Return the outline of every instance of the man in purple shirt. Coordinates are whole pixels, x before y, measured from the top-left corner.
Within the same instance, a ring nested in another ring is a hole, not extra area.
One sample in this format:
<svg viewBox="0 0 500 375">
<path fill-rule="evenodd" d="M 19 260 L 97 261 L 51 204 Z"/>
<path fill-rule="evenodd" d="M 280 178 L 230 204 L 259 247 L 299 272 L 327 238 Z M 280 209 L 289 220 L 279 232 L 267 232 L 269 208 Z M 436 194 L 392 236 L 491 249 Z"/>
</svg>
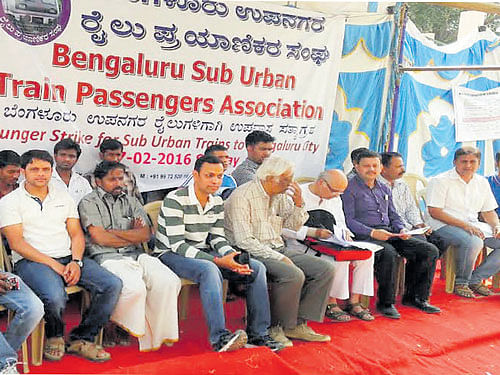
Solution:
<svg viewBox="0 0 500 375">
<path fill-rule="evenodd" d="M 402 299 L 403 304 L 415 307 L 427 313 L 439 313 L 440 309 L 429 304 L 428 300 L 434 276 L 435 267 L 439 252 L 435 246 L 420 239 L 412 237 L 405 233 L 404 224 L 394 208 L 391 191 L 385 184 L 380 183 L 377 179 L 381 171 L 381 164 L 380 155 L 372 151 L 363 151 L 359 156 L 355 167 L 358 174 L 350 180 L 342 198 L 347 226 L 355 235 L 355 240 L 369 241 L 384 247 L 375 253 L 375 275 L 379 286 L 377 308 L 384 316 L 398 320 L 401 316 L 394 306 L 395 298 L 395 277 L 396 259 L 398 255 L 406 258 L 405 293 Z"/>
</svg>

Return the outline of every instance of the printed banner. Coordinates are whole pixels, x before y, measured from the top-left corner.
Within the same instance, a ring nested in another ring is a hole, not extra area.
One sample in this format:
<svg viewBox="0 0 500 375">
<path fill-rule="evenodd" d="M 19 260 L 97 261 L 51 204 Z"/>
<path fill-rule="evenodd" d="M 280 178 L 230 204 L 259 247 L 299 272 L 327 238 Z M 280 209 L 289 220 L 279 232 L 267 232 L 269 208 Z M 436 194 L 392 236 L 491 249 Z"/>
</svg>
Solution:
<svg viewBox="0 0 500 375">
<path fill-rule="evenodd" d="M 118 138 L 124 145 L 124 161 L 136 175 L 142 192 L 179 185 L 193 169 L 194 162 L 210 144 L 218 143 L 226 145 L 232 158 L 232 168 L 246 157 L 244 139 L 251 130 L 265 130 L 276 138 L 275 153 L 296 162 L 298 176 L 314 176 L 324 168 L 336 89 L 344 29 L 344 18 L 265 3 L 244 3 L 197 0 L 89 0 L 81 1 L 59 0 L 0 0 L 0 42 L 4 52 L 0 64 L 0 149 L 13 149 L 20 153 L 33 148 L 53 150 L 54 143 L 69 136 L 81 144 L 83 152 L 76 168 L 80 173 L 93 169 L 98 159 L 99 146 L 105 138 Z"/>
<path fill-rule="evenodd" d="M 453 88 L 453 102 L 455 115 L 456 139 L 457 142 L 462 142 L 492 139 L 500 139 L 500 88 L 491 89 L 486 91 L 478 91 L 463 87 L 457 86 Z"/>
</svg>

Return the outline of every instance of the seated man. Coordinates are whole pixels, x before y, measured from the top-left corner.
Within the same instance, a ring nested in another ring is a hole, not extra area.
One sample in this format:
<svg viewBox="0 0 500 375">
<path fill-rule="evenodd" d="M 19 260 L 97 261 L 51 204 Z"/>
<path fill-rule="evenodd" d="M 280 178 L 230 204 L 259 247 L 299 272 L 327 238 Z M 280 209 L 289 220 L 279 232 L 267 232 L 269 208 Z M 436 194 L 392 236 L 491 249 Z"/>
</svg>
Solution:
<svg viewBox="0 0 500 375">
<path fill-rule="evenodd" d="M 496 210 L 498 216 L 500 217 L 500 152 L 497 152 L 495 156 L 495 161 L 497 173 L 496 175 L 492 175 L 487 178 L 494 196 L 496 200 L 498 206 Z"/>
<path fill-rule="evenodd" d="M 239 254 L 229 245 L 224 234 L 224 213 L 222 199 L 213 195 L 219 188 L 222 181 L 223 171 L 222 161 L 213 156 L 203 156 L 196 161 L 193 173 L 194 184 L 169 193 L 163 203 L 158 219 L 155 252 L 163 263 L 169 267 L 179 276 L 193 281 L 199 284 L 200 295 L 209 331 L 210 341 L 215 352 L 230 351 L 242 348 L 247 342 L 247 334 L 242 329 L 232 333 L 226 329 L 222 300 L 222 285 L 223 277 L 229 279 L 240 279 L 247 284 L 248 343 L 260 346 L 266 346 L 276 351 L 283 347 L 268 336 L 270 318 L 265 266 L 250 258 L 249 265 L 237 263 L 234 258 Z"/>
<path fill-rule="evenodd" d="M 281 235 L 283 227 L 298 231 L 309 218 L 304 206 L 300 188 L 293 180 L 293 163 L 276 156 L 265 160 L 257 171 L 256 179 L 234 190 L 226 202 L 226 219 L 225 223 L 226 233 L 230 242 L 239 248 L 247 251 L 266 266 L 271 284 L 271 324 L 270 335 L 285 346 L 293 345 L 289 338 L 323 342 L 330 341 L 330 337 L 314 332 L 307 324 L 307 319 L 322 322 L 327 303 L 328 295 L 333 280 L 334 268 L 330 262 L 307 255 L 302 251 L 294 251 L 286 248 Z M 289 189 L 292 199 L 284 192 Z"/>
<path fill-rule="evenodd" d="M 245 144 L 248 155 L 244 161 L 236 167 L 232 174 L 232 175 L 238 186 L 239 186 L 254 179 L 256 171 L 265 159 L 269 157 L 272 154 L 274 147 L 273 143 L 275 138 L 268 133 L 260 130 L 256 130 L 248 134 L 245 139 Z"/>
<path fill-rule="evenodd" d="M 123 157 L 123 145 L 118 139 L 105 139 L 98 148 L 100 149 L 99 156 L 101 161 L 120 162 Z M 138 199 L 141 204 L 145 204 L 143 198 L 138 188 L 135 175 L 126 167 L 124 178 L 125 193 Z M 96 188 L 97 186 L 93 172 L 92 170 L 84 175 L 84 176 L 89 182 L 92 188 Z"/>
<path fill-rule="evenodd" d="M 375 273 L 378 283 L 378 299 L 377 308 L 384 316 L 398 320 L 401 316 L 394 306 L 395 298 L 395 279 L 396 257 L 401 256 L 407 259 L 407 271 L 405 277 L 405 293 L 401 303 L 415 307 L 427 313 L 439 313 L 440 309 L 429 304 L 428 300 L 434 276 L 436 263 L 439 253 L 435 246 L 424 241 L 405 234 L 406 230 L 402 221 L 394 208 L 391 191 L 387 186 L 377 180 L 381 170 L 380 154 L 370 151 L 365 151 L 359 154 L 356 166 L 357 175 L 350 180 L 342 198 L 345 216 L 348 228 L 354 233 L 356 240 L 373 242 L 385 248 L 376 252 L 375 257 Z"/>
<path fill-rule="evenodd" d="M 43 305 L 41 301 L 19 277 L 7 272 L 0 272 L 0 304 L 10 310 L 14 312 L 14 317 L 8 326 L 6 332 L 0 335 L 0 374 L 17 374 L 16 364 L 17 362 L 17 353 L 23 343 L 38 324 L 43 317 Z M 25 362 L 29 359 L 24 358 Z"/>
<path fill-rule="evenodd" d="M 121 280 L 89 258 L 83 258 L 85 246 L 84 236 L 81 228 L 76 205 L 70 195 L 64 191 L 57 189 L 50 183 L 52 172 L 53 159 L 48 152 L 40 150 L 31 150 L 21 155 L 21 167 L 25 180 L 20 187 L 0 200 L 0 227 L 7 238 L 12 251 L 15 270 L 43 302 L 45 311 L 45 322 L 46 342 L 44 352 L 46 358 L 52 360 L 60 360 L 65 352 L 63 312 L 67 299 L 65 286 L 79 285 L 87 290 L 91 295 L 91 304 L 78 326 L 71 331 L 69 345 L 67 351 L 94 361 L 105 361 L 110 359 L 110 354 L 94 344 L 95 336 L 108 320 L 116 304 L 122 285 Z"/>
<path fill-rule="evenodd" d="M 287 242 L 287 248 L 303 251 L 307 250 L 306 246 L 296 240 L 304 240 L 306 236 L 321 238 L 329 238 L 332 234 L 334 225 L 343 231 L 345 238 L 349 240 L 351 234 L 346 225 L 340 196 L 347 187 L 348 182 L 344 173 L 339 170 L 329 170 L 321 173 L 314 182 L 301 186 L 305 208 L 311 216 L 319 210 L 332 215 L 321 215 L 313 220 L 314 226 L 304 226 L 296 232 L 284 230 L 283 234 Z M 349 321 L 350 317 L 337 305 L 337 299 L 350 299 L 347 308 L 348 313 L 362 320 L 369 321 L 375 319 L 368 310 L 363 308 L 360 303 L 360 295 L 373 296 L 374 285 L 373 274 L 373 256 L 365 260 L 349 261 L 335 261 L 333 257 L 321 255 L 321 257 L 332 262 L 335 271 L 332 286 L 329 292 L 329 299 L 325 315 L 334 321 L 340 322 Z M 350 262 L 354 267 L 352 278 L 351 295 L 349 291 L 349 268 Z"/>
<path fill-rule="evenodd" d="M 486 179 L 475 173 L 480 166 L 481 154 L 479 150 L 473 147 L 462 147 L 456 150 L 454 157 L 454 168 L 431 179 L 427 188 L 428 221 L 432 229 L 443 238 L 447 245 L 455 246 L 455 261 L 456 275 L 454 293 L 462 297 L 471 298 L 475 297 L 474 293 L 486 296 L 494 294 L 481 282 L 500 271 L 500 224 L 499 219 L 495 211 L 497 204 Z M 485 245 L 494 249 L 480 266 L 473 271 L 474 264 L 479 253 Z M 485 222 L 478 220 L 479 214 Z"/>
<path fill-rule="evenodd" d="M 222 162 L 224 169 L 224 173 L 222 183 L 219 189 L 215 194 L 220 196 L 224 199 L 228 194 L 227 190 L 233 190 L 237 186 L 234 178 L 230 175 L 226 174 L 230 162 L 230 158 L 227 151 L 228 149 L 223 145 L 219 144 L 215 144 L 210 146 L 205 150 L 204 155 L 211 155 L 216 157 Z M 185 187 L 193 183 L 193 176 L 191 175 L 182 183 L 181 187 Z"/>
<path fill-rule="evenodd" d="M 396 152 L 386 152 L 381 154 L 382 162 L 382 169 L 381 174 L 378 179 L 387 185 L 391 191 L 393 199 L 394 206 L 403 223 L 404 227 L 409 230 L 427 227 L 423 220 L 419 209 L 411 192 L 410 188 L 403 178 L 405 171 L 404 163 L 401 155 Z M 413 236 L 422 240 L 427 241 L 436 246 L 441 254 L 445 251 L 447 246 L 444 241 L 437 233 L 433 231 L 429 228 L 425 234 Z"/>
<path fill-rule="evenodd" d="M 77 162 L 81 154 L 81 149 L 80 145 L 70 138 L 65 138 L 54 145 L 54 158 L 56 166 L 53 170 L 52 179 L 56 187 L 59 187 L 67 191 L 74 200 L 77 205 L 84 196 L 93 191 L 89 183 L 84 177 L 73 171 L 73 168 Z"/>
<path fill-rule="evenodd" d="M 151 232 L 147 215 L 136 198 L 125 194 L 123 184 L 125 166 L 117 162 L 104 161 L 98 164 L 94 172 L 97 188 L 80 202 L 79 209 L 81 222 L 87 236 L 87 254 L 102 266 L 120 278 L 123 283 L 122 291 L 111 320 L 138 338 L 140 351 L 158 350 L 164 342 L 173 342 L 178 341 L 177 298 L 181 285 L 179 278 L 156 258 L 145 254 L 141 244 L 149 240 Z"/>
<path fill-rule="evenodd" d="M 17 188 L 18 186 L 18 181 L 20 174 L 20 156 L 15 152 L 11 150 L 4 150 L 0 152 L 0 198 L 1 198 Z"/>
</svg>

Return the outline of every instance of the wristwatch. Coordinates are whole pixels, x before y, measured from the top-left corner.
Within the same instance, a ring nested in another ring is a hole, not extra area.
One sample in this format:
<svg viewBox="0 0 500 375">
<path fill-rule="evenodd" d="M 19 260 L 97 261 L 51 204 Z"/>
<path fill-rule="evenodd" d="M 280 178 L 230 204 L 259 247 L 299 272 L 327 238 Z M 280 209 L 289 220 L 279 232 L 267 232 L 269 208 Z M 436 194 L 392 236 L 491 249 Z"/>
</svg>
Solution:
<svg viewBox="0 0 500 375">
<path fill-rule="evenodd" d="M 82 260 L 78 259 L 72 259 L 72 262 L 76 263 L 79 267 L 79 268 L 83 268 L 84 264 Z"/>
</svg>

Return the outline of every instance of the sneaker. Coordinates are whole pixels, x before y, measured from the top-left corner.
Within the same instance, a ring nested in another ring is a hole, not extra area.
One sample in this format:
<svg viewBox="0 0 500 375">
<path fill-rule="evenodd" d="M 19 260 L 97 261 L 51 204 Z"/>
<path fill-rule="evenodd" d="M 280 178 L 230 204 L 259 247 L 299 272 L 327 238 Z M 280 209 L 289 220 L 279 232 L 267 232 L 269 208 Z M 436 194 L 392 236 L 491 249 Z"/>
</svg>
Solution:
<svg viewBox="0 0 500 375">
<path fill-rule="evenodd" d="M 248 338 L 248 344 L 256 346 L 265 346 L 269 348 L 274 352 L 275 352 L 279 351 L 285 347 L 284 344 L 281 343 L 275 340 L 269 335 L 264 335 L 266 336 L 256 336 L 252 337 L 252 336 Z"/>
<path fill-rule="evenodd" d="M 224 332 L 216 343 L 212 344 L 213 349 L 218 352 L 225 352 L 237 350 L 243 348 L 247 342 L 247 336 L 245 331 L 241 330 L 236 330 L 233 334 L 229 331 Z"/>
<path fill-rule="evenodd" d="M 306 341 L 319 342 L 327 342 L 331 341 L 330 335 L 325 335 L 317 333 L 311 329 L 313 328 L 308 327 L 306 323 L 302 323 L 298 325 L 293 329 L 288 329 L 283 332 L 288 337 L 294 339 L 298 339 Z"/>
<path fill-rule="evenodd" d="M 489 288 L 481 283 L 477 283 L 479 284 L 469 284 L 469 288 L 475 293 L 484 296 L 490 296 L 494 294 Z"/>
<path fill-rule="evenodd" d="M 275 341 L 283 345 L 283 347 L 292 347 L 293 345 L 292 341 L 288 339 L 285 335 L 283 330 L 281 326 L 274 326 L 269 329 L 269 336 Z"/>
<path fill-rule="evenodd" d="M 0 370 L 0 374 L 19 374 L 19 372 L 17 370 L 17 364 L 16 362 L 12 362 L 4 365 Z"/>
</svg>

